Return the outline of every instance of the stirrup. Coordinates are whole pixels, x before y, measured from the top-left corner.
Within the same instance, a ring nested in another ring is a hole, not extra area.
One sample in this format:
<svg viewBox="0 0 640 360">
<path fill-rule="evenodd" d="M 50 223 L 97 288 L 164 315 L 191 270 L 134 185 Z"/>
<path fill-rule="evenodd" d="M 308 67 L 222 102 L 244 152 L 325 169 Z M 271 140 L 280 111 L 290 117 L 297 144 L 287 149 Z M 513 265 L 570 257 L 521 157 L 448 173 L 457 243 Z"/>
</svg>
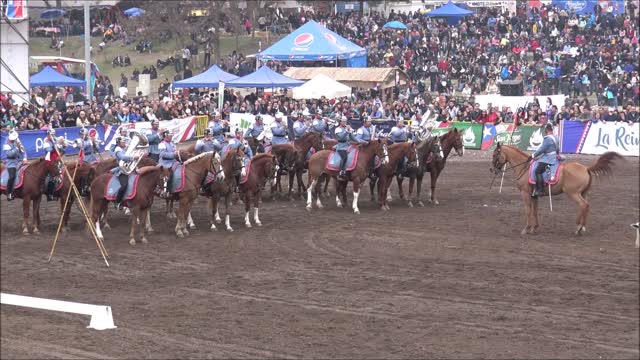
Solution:
<svg viewBox="0 0 640 360">
<path fill-rule="evenodd" d="M 16 198 L 15 197 L 13 193 L 8 193 L 7 195 L 7 199 L 8 201 L 12 201 Z"/>
</svg>

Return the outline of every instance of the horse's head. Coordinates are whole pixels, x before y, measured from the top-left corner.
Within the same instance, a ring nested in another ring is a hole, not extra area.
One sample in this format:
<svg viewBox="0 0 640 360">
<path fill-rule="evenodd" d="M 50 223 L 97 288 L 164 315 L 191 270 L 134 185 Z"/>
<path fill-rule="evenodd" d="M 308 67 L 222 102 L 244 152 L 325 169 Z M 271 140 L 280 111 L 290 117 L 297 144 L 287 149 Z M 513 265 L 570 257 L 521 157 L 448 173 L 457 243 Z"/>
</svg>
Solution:
<svg viewBox="0 0 640 360">
<path fill-rule="evenodd" d="M 56 160 L 51 162 L 50 162 L 47 168 L 47 172 L 54 178 L 58 178 L 61 177 L 64 165 L 64 163 L 59 159 Z"/>
<path fill-rule="evenodd" d="M 243 149 L 239 147 L 234 150 L 230 150 L 233 152 L 229 154 L 229 155 L 233 156 L 233 160 L 231 169 L 234 176 L 236 176 L 240 174 L 244 165 L 244 157 L 245 155 Z"/>
<path fill-rule="evenodd" d="M 451 133 L 450 141 L 452 141 L 451 145 L 455 150 L 458 156 L 463 156 L 464 154 L 464 147 L 462 137 L 462 131 L 461 131 L 456 128 L 455 128 L 449 132 Z"/>
<path fill-rule="evenodd" d="M 502 170 L 508 161 L 507 155 L 504 151 L 502 146 L 500 142 L 498 142 L 492 156 L 492 165 L 489 170 L 495 174 L 499 174 Z"/>
<path fill-rule="evenodd" d="M 387 139 L 385 138 L 379 138 L 375 140 L 370 141 L 375 144 L 375 155 L 382 159 L 382 164 L 385 165 L 389 163 L 389 154 L 387 146 Z"/>
<path fill-rule="evenodd" d="M 432 140 L 429 150 L 433 155 L 434 156 L 434 160 L 438 161 L 444 159 L 444 155 L 443 148 L 441 140 L 441 137 L 435 136 Z"/>
<path fill-rule="evenodd" d="M 277 174 L 279 169 L 278 161 L 275 155 L 270 155 L 270 161 L 265 162 L 264 170 L 265 182 L 269 182 L 270 187 L 271 186 L 275 186 L 277 178 L 276 177 Z"/>
<path fill-rule="evenodd" d="M 415 167 L 416 168 L 420 167 L 419 166 L 419 158 L 417 152 L 417 148 L 416 144 L 412 142 L 413 143 L 408 144 L 409 148 L 406 155 L 408 162 L 408 166 L 411 168 Z"/>
<path fill-rule="evenodd" d="M 309 137 L 309 141 L 311 141 L 311 146 L 318 151 L 323 149 L 324 145 L 323 140 L 323 136 L 321 133 L 317 132 L 309 132 L 305 137 Z"/>
<path fill-rule="evenodd" d="M 209 162 L 209 166 L 208 171 L 216 175 L 216 180 L 224 180 L 225 176 L 222 165 L 220 156 L 218 152 L 214 152 L 211 157 L 210 161 Z"/>
</svg>

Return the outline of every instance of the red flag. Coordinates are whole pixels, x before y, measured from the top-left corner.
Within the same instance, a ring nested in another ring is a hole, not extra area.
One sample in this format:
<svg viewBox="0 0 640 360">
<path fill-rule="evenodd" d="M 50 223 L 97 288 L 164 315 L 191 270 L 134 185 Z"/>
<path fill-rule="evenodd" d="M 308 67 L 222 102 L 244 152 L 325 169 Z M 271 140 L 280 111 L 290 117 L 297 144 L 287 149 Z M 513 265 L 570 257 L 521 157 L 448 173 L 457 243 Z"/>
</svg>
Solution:
<svg viewBox="0 0 640 360">
<path fill-rule="evenodd" d="M 83 163 L 84 161 L 84 149 L 81 149 L 79 153 L 79 163 Z"/>
</svg>

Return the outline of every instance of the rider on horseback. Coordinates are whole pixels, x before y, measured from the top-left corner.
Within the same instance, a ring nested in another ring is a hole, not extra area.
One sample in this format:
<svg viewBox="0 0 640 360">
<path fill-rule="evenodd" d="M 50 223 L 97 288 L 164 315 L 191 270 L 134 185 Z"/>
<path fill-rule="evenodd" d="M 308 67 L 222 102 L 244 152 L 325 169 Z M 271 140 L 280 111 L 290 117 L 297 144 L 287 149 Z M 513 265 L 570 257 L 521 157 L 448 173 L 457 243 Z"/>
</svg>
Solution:
<svg viewBox="0 0 640 360">
<path fill-rule="evenodd" d="M 151 123 L 151 129 L 147 129 L 145 133 L 149 145 L 148 152 L 150 158 L 154 160 L 156 164 L 159 163 L 159 156 L 160 152 L 159 148 L 159 144 L 161 140 L 160 133 L 163 132 L 159 128 L 159 121 L 155 118 Z"/>
<path fill-rule="evenodd" d="M 224 137 L 225 129 L 228 125 L 221 120 L 219 111 L 215 110 L 213 114 L 213 121 L 209 123 L 209 128 L 211 129 L 213 137 L 221 144 L 225 141 Z"/>
<path fill-rule="evenodd" d="M 327 129 L 328 128 L 326 119 L 321 117 L 316 117 L 312 122 L 311 124 L 310 131 L 312 131 L 323 135 L 324 136 Z"/>
<path fill-rule="evenodd" d="M 398 120 L 396 126 L 392 128 L 389 134 L 389 139 L 392 144 L 399 143 L 403 143 L 407 141 L 409 134 L 406 129 L 403 120 Z M 399 161 L 396 171 L 400 178 L 406 172 L 407 166 L 407 159 L 406 157 Z"/>
<path fill-rule="evenodd" d="M 365 114 L 363 126 L 359 128 L 356 132 L 356 138 L 359 143 L 365 143 L 369 142 L 373 139 L 373 135 L 372 120 L 370 116 L 366 115 Z M 374 178 L 376 176 L 374 171 L 375 167 L 375 156 L 373 156 L 369 171 L 370 173 L 370 177 Z"/>
<path fill-rule="evenodd" d="M 256 152 L 259 153 L 264 153 L 264 147 L 261 141 L 258 144 L 258 137 L 264 130 L 264 126 L 262 122 L 262 117 L 259 115 L 255 115 L 255 123 L 249 126 L 244 135 L 245 140 L 253 139 L 257 143 Z"/>
<path fill-rule="evenodd" d="M 120 188 L 118 191 L 115 204 L 116 210 L 120 210 L 123 208 L 122 204 L 124 196 L 127 190 L 128 182 L 128 175 L 122 170 L 120 166 L 118 166 L 110 171 L 117 177 L 120 184 Z M 118 164 L 120 164 L 120 161 L 129 162 L 139 159 L 139 155 L 132 156 L 126 154 L 127 142 L 126 138 L 118 137 L 116 140 L 116 146 L 114 150 L 114 156 Z"/>
<path fill-rule="evenodd" d="M 204 137 L 196 142 L 194 150 L 196 154 L 200 154 L 206 152 L 212 151 L 217 152 L 221 152 L 222 146 L 218 141 L 213 138 L 212 133 L 210 128 L 204 128 Z"/>
<path fill-rule="evenodd" d="M 349 140 L 356 141 L 358 140 L 353 134 L 349 125 L 347 125 L 347 117 L 343 115 L 340 119 L 340 124 L 335 130 L 335 135 L 338 142 L 336 146 L 336 150 L 341 157 L 340 170 L 339 177 L 346 179 L 347 176 L 346 171 L 346 165 L 348 156 Z"/>
<path fill-rule="evenodd" d="M 172 141 L 173 134 L 168 130 L 164 130 L 161 134 L 163 139 L 159 145 L 160 155 L 159 153 L 160 160 L 158 164 L 160 166 L 164 169 L 169 169 L 169 174 L 168 179 L 166 183 L 166 187 L 164 190 L 164 194 L 168 194 L 168 187 L 171 182 L 173 173 L 173 166 L 176 161 L 176 157 L 178 154 L 178 150 L 175 145 Z"/>
<path fill-rule="evenodd" d="M 536 197 L 542 195 L 544 192 L 544 173 L 547 169 L 547 167 L 555 165 L 558 161 L 559 155 L 558 139 L 553 133 L 553 125 L 550 123 L 546 123 L 545 128 L 546 136 L 545 136 L 541 145 L 533 155 L 529 157 L 529 160 L 534 159 L 539 161 L 535 170 L 536 186 L 532 194 L 532 197 Z"/>
<path fill-rule="evenodd" d="M 299 139 L 303 137 L 307 131 L 307 125 L 305 119 L 302 117 L 300 117 L 294 122 L 293 127 L 293 131 L 294 137 L 295 139 Z M 303 113 L 305 117 L 306 117 L 310 116 L 308 112 L 304 112 L 306 113 Z"/>
<path fill-rule="evenodd" d="M 63 137 L 55 138 L 55 128 L 50 128 L 52 129 L 47 130 L 47 136 L 44 140 L 43 145 L 43 149 L 45 152 L 45 159 L 49 165 L 60 159 L 65 152 L 65 140 Z M 51 201 L 56 200 L 54 197 L 54 193 L 57 182 L 56 180 L 61 180 L 59 179 L 54 179 L 48 173 L 46 181 L 47 186 L 46 189 L 46 193 L 47 201 Z"/>
<path fill-rule="evenodd" d="M 5 154 L 7 159 L 6 166 L 9 176 L 7 184 L 7 200 L 11 202 L 14 198 L 13 190 L 17 169 L 21 163 L 26 166 L 27 162 L 27 157 L 23 147 L 19 142 L 19 135 L 17 131 L 11 130 L 8 137 L 8 141 L 3 146 L 3 151 Z"/>
<path fill-rule="evenodd" d="M 127 131 L 127 127 L 125 126 L 121 126 L 118 130 L 118 137 L 120 137 L 122 142 L 123 140 L 125 143 L 125 147 L 129 145 L 130 139 L 129 135 Z M 116 150 L 119 145 L 117 142 L 111 146 L 109 150 L 111 156 L 115 157 L 115 152 Z"/>
<path fill-rule="evenodd" d="M 245 165 L 253 156 L 252 151 L 247 142 L 242 137 L 242 129 L 238 128 L 235 131 L 235 137 L 230 139 L 228 145 L 230 150 L 240 148 L 244 151 L 245 157 Z M 246 168 L 243 166 L 241 173 L 241 177 L 244 177 L 246 174 Z"/>
<path fill-rule="evenodd" d="M 272 145 L 279 145 L 288 143 L 287 136 L 287 126 L 282 123 L 283 114 L 279 112 L 275 114 L 275 120 L 271 126 L 271 131 L 273 136 L 272 141 Z"/>
<path fill-rule="evenodd" d="M 79 132 L 80 136 L 76 141 L 76 146 L 84 151 L 84 158 L 83 160 L 86 164 L 91 165 L 98 161 L 96 156 L 99 152 L 99 147 L 97 143 L 92 139 L 88 137 L 88 132 L 85 128 L 81 128 Z"/>
</svg>

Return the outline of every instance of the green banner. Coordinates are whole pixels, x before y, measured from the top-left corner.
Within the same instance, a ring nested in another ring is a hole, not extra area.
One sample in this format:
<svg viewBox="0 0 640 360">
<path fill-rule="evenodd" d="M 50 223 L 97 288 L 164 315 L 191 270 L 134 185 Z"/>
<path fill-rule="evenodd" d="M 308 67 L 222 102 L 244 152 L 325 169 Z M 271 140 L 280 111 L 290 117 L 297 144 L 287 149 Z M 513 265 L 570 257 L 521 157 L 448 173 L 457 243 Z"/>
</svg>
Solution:
<svg viewBox="0 0 640 360">
<path fill-rule="evenodd" d="M 544 136 L 544 132 L 541 126 L 522 125 L 515 129 L 512 134 L 507 127 L 500 127 L 499 124 L 496 128 L 497 132 L 491 147 L 492 151 L 495 148 L 498 142 L 504 145 L 513 145 L 524 151 L 535 151 L 542 143 Z"/>
<path fill-rule="evenodd" d="M 464 122 L 452 122 L 446 127 L 436 127 L 441 124 L 435 126 L 432 131 L 432 135 L 437 135 L 439 136 L 445 133 L 454 128 L 462 131 L 463 146 L 467 149 L 481 149 L 483 130 L 483 125 L 481 124 Z"/>
</svg>

